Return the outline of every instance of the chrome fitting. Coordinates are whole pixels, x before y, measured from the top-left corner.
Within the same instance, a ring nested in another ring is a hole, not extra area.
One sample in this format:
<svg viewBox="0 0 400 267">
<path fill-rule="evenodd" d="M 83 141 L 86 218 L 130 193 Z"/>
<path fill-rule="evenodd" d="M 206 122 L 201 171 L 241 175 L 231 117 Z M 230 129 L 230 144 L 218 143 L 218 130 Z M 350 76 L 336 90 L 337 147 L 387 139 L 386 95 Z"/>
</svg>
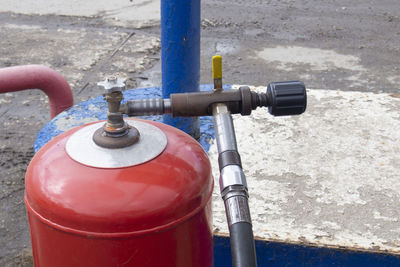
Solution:
<svg viewBox="0 0 400 267">
<path fill-rule="evenodd" d="M 251 219 L 248 202 L 248 195 L 247 188 L 241 185 L 237 185 L 233 186 L 228 186 L 221 194 L 224 201 L 227 219 L 229 227 L 234 224 L 240 222 L 246 222 L 251 224 Z"/>
<path fill-rule="evenodd" d="M 232 150 L 237 151 L 236 139 L 234 129 L 232 118 L 228 108 L 225 104 L 214 104 L 213 107 L 213 114 L 214 128 L 217 141 L 218 152 L 221 153 L 225 151 Z"/>
<path fill-rule="evenodd" d="M 226 188 L 230 186 L 237 185 L 241 185 L 247 188 L 247 184 L 245 176 L 243 171 L 241 167 L 237 165 L 228 165 L 221 169 L 219 182 L 220 184 L 220 189 L 221 193 Z"/>
</svg>

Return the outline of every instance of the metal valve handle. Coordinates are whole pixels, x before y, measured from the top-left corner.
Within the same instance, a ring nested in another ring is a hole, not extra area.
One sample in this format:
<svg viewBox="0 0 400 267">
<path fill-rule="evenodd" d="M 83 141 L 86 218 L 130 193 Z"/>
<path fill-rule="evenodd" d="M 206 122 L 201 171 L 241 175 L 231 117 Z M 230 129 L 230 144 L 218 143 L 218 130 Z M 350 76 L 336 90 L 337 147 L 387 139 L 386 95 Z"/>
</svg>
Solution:
<svg viewBox="0 0 400 267">
<path fill-rule="evenodd" d="M 98 83 L 98 86 L 103 88 L 104 92 L 103 96 L 108 103 L 107 120 L 103 127 L 98 129 L 93 136 L 93 141 L 100 147 L 113 149 L 127 147 L 137 142 L 140 137 L 139 131 L 135 128 L 127 124 L 123 119 L 123 114 L 120 110 L 123 93 L 122 93 L 125 89 L 125 79 L 112 76 L 103 81 Z"/>
</svg>

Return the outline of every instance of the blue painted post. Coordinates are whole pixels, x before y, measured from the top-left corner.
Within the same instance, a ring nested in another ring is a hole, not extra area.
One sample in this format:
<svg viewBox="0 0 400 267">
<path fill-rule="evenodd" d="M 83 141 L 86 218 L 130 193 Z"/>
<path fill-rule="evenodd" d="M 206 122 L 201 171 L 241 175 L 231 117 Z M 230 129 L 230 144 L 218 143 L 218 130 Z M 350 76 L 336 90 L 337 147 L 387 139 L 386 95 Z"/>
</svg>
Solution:
<svg viewBox="0 0 400 267">
<path fill-rule="evenodd" d="M 161 43 L 162 77 L 162 93 L 164 98 L 169 98 L 169 95 L 173 93 L 192 92 L 199 91 L 200 67 L 200 0 L 161 0 Z M 180 129 L 197 139 L 200 137 L 198 118 L 172 118 L 169 114 L 164 117 L 164 122 Z"/>
</svg>

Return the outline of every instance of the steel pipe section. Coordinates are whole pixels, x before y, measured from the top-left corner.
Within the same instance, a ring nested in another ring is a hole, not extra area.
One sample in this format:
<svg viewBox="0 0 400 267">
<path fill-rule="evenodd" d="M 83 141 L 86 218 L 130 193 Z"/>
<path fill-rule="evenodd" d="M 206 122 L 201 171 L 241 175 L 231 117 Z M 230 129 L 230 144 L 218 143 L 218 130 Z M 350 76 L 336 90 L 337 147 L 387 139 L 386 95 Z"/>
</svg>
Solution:
<svg viewBox="0 0 400 267">
<path fill-rule="evenodd" d="M 163 98 L 169 98 L 171 93 L 195 92 L 199 91 L 200 69 L 200 0 L 163 0 L 161 3 L 161 47 L 162 79 L 162 94 Z M 193 118 L 174 118 L 170 115 L 164 115 L 164 122 L 182 130 L 194 137 L 198 138 L 200 134 L 199 129 L 199 121 L 197 117 Z"/>
<path fill-rule="evenodd" d="M 52 118 L 63 111 L 69 108 L 73 105 L 73 98 L 71 89 L 64 77 L 52 69 L 48 67 L 40 65 L 24 65 L 22 66 L 17 66 L 4 68 L 0 69 L 0 93 L 12 92 L 30 89 L 40 89 L 48 96 L 50 105 L 50 117 Z"/>
<path fill-rule="evenodd" d="M 231 114 L 226 104 L 213 104 L 213 119 L 219 157 L 220 179 L 220 187 L 221 195 L 224 201 L 230 236 L 232 263 L 232 267 L 257 267 L 254 239 L 248 201 L 247 182 L 241 166 L 240 157 L 237 148 L 235 133 Z"/>
</svg>

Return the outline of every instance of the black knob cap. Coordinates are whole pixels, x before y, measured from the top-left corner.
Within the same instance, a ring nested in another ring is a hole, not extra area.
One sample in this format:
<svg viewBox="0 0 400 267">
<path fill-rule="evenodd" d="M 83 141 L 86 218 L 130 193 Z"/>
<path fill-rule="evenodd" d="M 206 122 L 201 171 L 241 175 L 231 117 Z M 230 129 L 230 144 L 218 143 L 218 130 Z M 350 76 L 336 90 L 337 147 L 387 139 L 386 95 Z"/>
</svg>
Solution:
<svg viewBox="0 0 400 267">
<path fill-rule="evenodd" d="M 267 93 L 269 113 L 275 116 L 296 115 L 303 113 L 306 109 L 307 102 L 306 89 L 304 83 L 300 81 L 289 81 L 285 82 L 273 82 L 268 85 L 267 89 Z"/>
</svg>

